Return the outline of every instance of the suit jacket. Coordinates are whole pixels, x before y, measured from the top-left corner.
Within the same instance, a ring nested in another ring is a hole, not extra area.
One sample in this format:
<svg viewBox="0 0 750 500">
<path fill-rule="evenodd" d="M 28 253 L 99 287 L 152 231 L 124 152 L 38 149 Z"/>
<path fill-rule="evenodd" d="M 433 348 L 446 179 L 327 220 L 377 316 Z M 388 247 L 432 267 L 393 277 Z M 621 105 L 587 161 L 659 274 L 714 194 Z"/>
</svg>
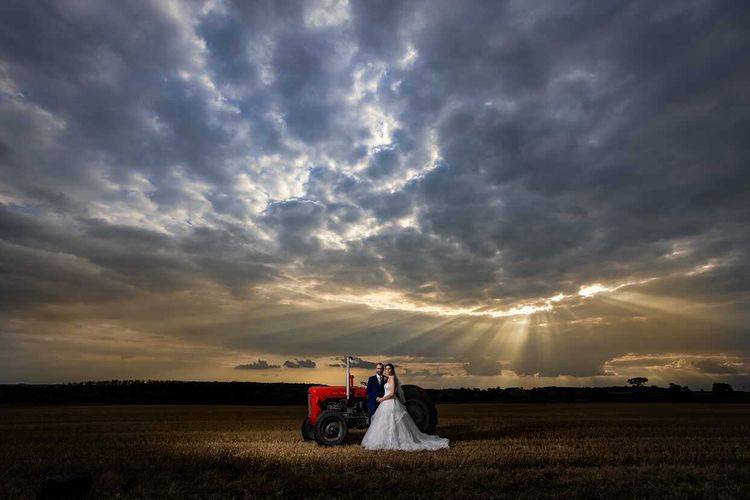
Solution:
<svg viewBox="0 0 750 500">
<path fill-rule="evenodd" d="M 372 375 L 368 380 L 367 387 L 367 405 L 370 415 L 374 414 L 379 404 L 375 398 L 384 396 L 384 384 L 379 383 L 376 375 Z M 385 379 L 381 375 L 381 380 Z"/>
</svg>

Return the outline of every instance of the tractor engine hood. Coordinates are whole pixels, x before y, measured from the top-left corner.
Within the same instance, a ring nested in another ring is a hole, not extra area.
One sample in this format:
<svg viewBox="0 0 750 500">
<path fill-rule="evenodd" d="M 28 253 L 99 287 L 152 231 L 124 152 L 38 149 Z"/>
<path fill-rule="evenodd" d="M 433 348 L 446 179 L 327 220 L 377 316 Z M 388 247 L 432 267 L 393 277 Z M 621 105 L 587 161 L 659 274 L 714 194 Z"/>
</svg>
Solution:
<svg viewBox="0 0 750 500">
<path fill-rule="evenodd" d="M 308 389 L 308 394 L 313 398 L 317 400 L 322 400 L 336 398 L 346 398 L 346 386 L 314 386 L 309 388 Z M 366 397 L 367 393 L 365 387 L 354 387 L 352 391 L 352 396 L 358 398 Z"/>
</svg>

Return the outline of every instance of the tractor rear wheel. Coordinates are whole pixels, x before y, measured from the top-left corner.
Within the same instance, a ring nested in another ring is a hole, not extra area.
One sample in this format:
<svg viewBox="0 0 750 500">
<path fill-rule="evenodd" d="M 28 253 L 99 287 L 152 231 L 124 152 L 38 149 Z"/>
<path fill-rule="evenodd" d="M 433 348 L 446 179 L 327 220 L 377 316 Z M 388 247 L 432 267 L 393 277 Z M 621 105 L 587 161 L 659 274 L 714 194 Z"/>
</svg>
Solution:
<svg viewBox="0 0 750 500">
<path fill-rule="evenodd" d="M 328 446 L 333 446 L 342 444 L 347 435 L 348 429 L 346 419 L 343 414 L 335 410 L 325 410 L 320 414 L 314 427 L 314 437 L 316 442 L 321 445 Z"/>
<path fill-rule="evenodd" d="M 305 418 L 302 424 L 301 429 L 301 433 L 304 441 L 310 441 L 314 439 L 314 434 L 312 426 L 308 418 Z"/>
<path fill-rule="evenodd" d="M 430 412 L 428 407 L 422 400 L 416 399 L 406 400 L 405 406 L 408 412 L 421 431 L 428 434 L 433 433 L 429 431 L 431 424 Z"/>
<path fill-rule="evenodd" d="M 419 428 L 423 433 L 430 434 L 434 434 L 437 426 L 437 409 L 429 396 L 425 390 L 417 386 L 409 385 L 404 385 L 405 406 Z"/>
</svg>

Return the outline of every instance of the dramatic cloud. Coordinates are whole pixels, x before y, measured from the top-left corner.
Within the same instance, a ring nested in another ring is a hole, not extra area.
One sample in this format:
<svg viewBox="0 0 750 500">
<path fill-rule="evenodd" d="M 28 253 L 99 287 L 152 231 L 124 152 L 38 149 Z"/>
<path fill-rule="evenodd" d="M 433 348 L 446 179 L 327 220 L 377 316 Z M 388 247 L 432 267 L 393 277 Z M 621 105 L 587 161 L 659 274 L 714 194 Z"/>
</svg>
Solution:
<svg viewBox="0 0 750 500">
<path fill-rule="evenodd" d="M 469 375 L 487 376 L 500 375 L 502 372 L 502 368 L 500 363 L 493 359 L 481 358 L 465 364 L 464 368 Z"/>
<path fill-rule="evenodd" d="M 313 360 L 305 359 L 307 360 L 302 360 L 299 359 L 295 361 L 288 360 L 284 362 L 283 366 L 287 368 L 316 368 L 316 364 Z"/>
<path fill-rule="evenodd" d="M 668 354 L 657 356 L 640 356 L 628 355 L 611 360 L 606 365 L 614 370 L 627 370 L 632 372 L 636 370 L 649 371 L 657 370 L 666 371 L 683 370 L 708 374 L 733 374 L 750 375 L 750 363 L 738 356 L 700 356 L 685 354 Z"/>
<path fill-rule="evenodd" d="M 683 365 L 639 365 L 649 379 L 707 385 L 715 379 L 745 384 L 750 353 L 750 141 L 750 8 L 745 2 L 553 1 L 466 2 L 422 0 L 406 2 L 171 0 L 129 2 L 7 1 L 0 3 L 0 335 L 0 382 L 134 376 L 232 379 L 242 359 L 269 359 L 288 368 L 320 366 L 318 370 L 281 370 L 279 377 L 314 376 L 327 383 L 340 380 L 339 356 L 395 360 L 429 384 L 624 383 L 624 359 L 682 355 Z"/>
<path fill-rule="evenodd" d="M 258 361 L 246 364 L 243 364 L 235 366 L 235 369 L 242 370 L 265 370 L 277 368 L 281 367 L 278 365 L 271 365 L 265 360 L 259 359 Z"/>
<path fill-rule="evenodd" d="M 350 367 L 358 369 L 374 369 L 378 362 L 369 361 L 353 356 L 350 362 Z M 327 366 L 334 367 L 346 367 L 346 358 L 341 358 L 340 363 L 332 363 Z"/>
</svg>

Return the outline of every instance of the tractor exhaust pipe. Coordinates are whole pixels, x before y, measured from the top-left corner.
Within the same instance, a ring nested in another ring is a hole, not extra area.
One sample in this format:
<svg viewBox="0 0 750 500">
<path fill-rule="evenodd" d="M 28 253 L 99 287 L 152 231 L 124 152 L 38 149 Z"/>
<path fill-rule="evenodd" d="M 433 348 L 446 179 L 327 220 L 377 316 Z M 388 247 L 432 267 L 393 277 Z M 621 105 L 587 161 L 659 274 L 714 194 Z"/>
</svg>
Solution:
<svg viewBox="0 0 750 500">
<path fill-rule="evenodd" d="M 352 358 L 351 356 L 347 356 L 346 361 L 346 395 L 347 403 L 350 399 L 351 386 L 350 367 L 350 361 Z"/>
</svg>

